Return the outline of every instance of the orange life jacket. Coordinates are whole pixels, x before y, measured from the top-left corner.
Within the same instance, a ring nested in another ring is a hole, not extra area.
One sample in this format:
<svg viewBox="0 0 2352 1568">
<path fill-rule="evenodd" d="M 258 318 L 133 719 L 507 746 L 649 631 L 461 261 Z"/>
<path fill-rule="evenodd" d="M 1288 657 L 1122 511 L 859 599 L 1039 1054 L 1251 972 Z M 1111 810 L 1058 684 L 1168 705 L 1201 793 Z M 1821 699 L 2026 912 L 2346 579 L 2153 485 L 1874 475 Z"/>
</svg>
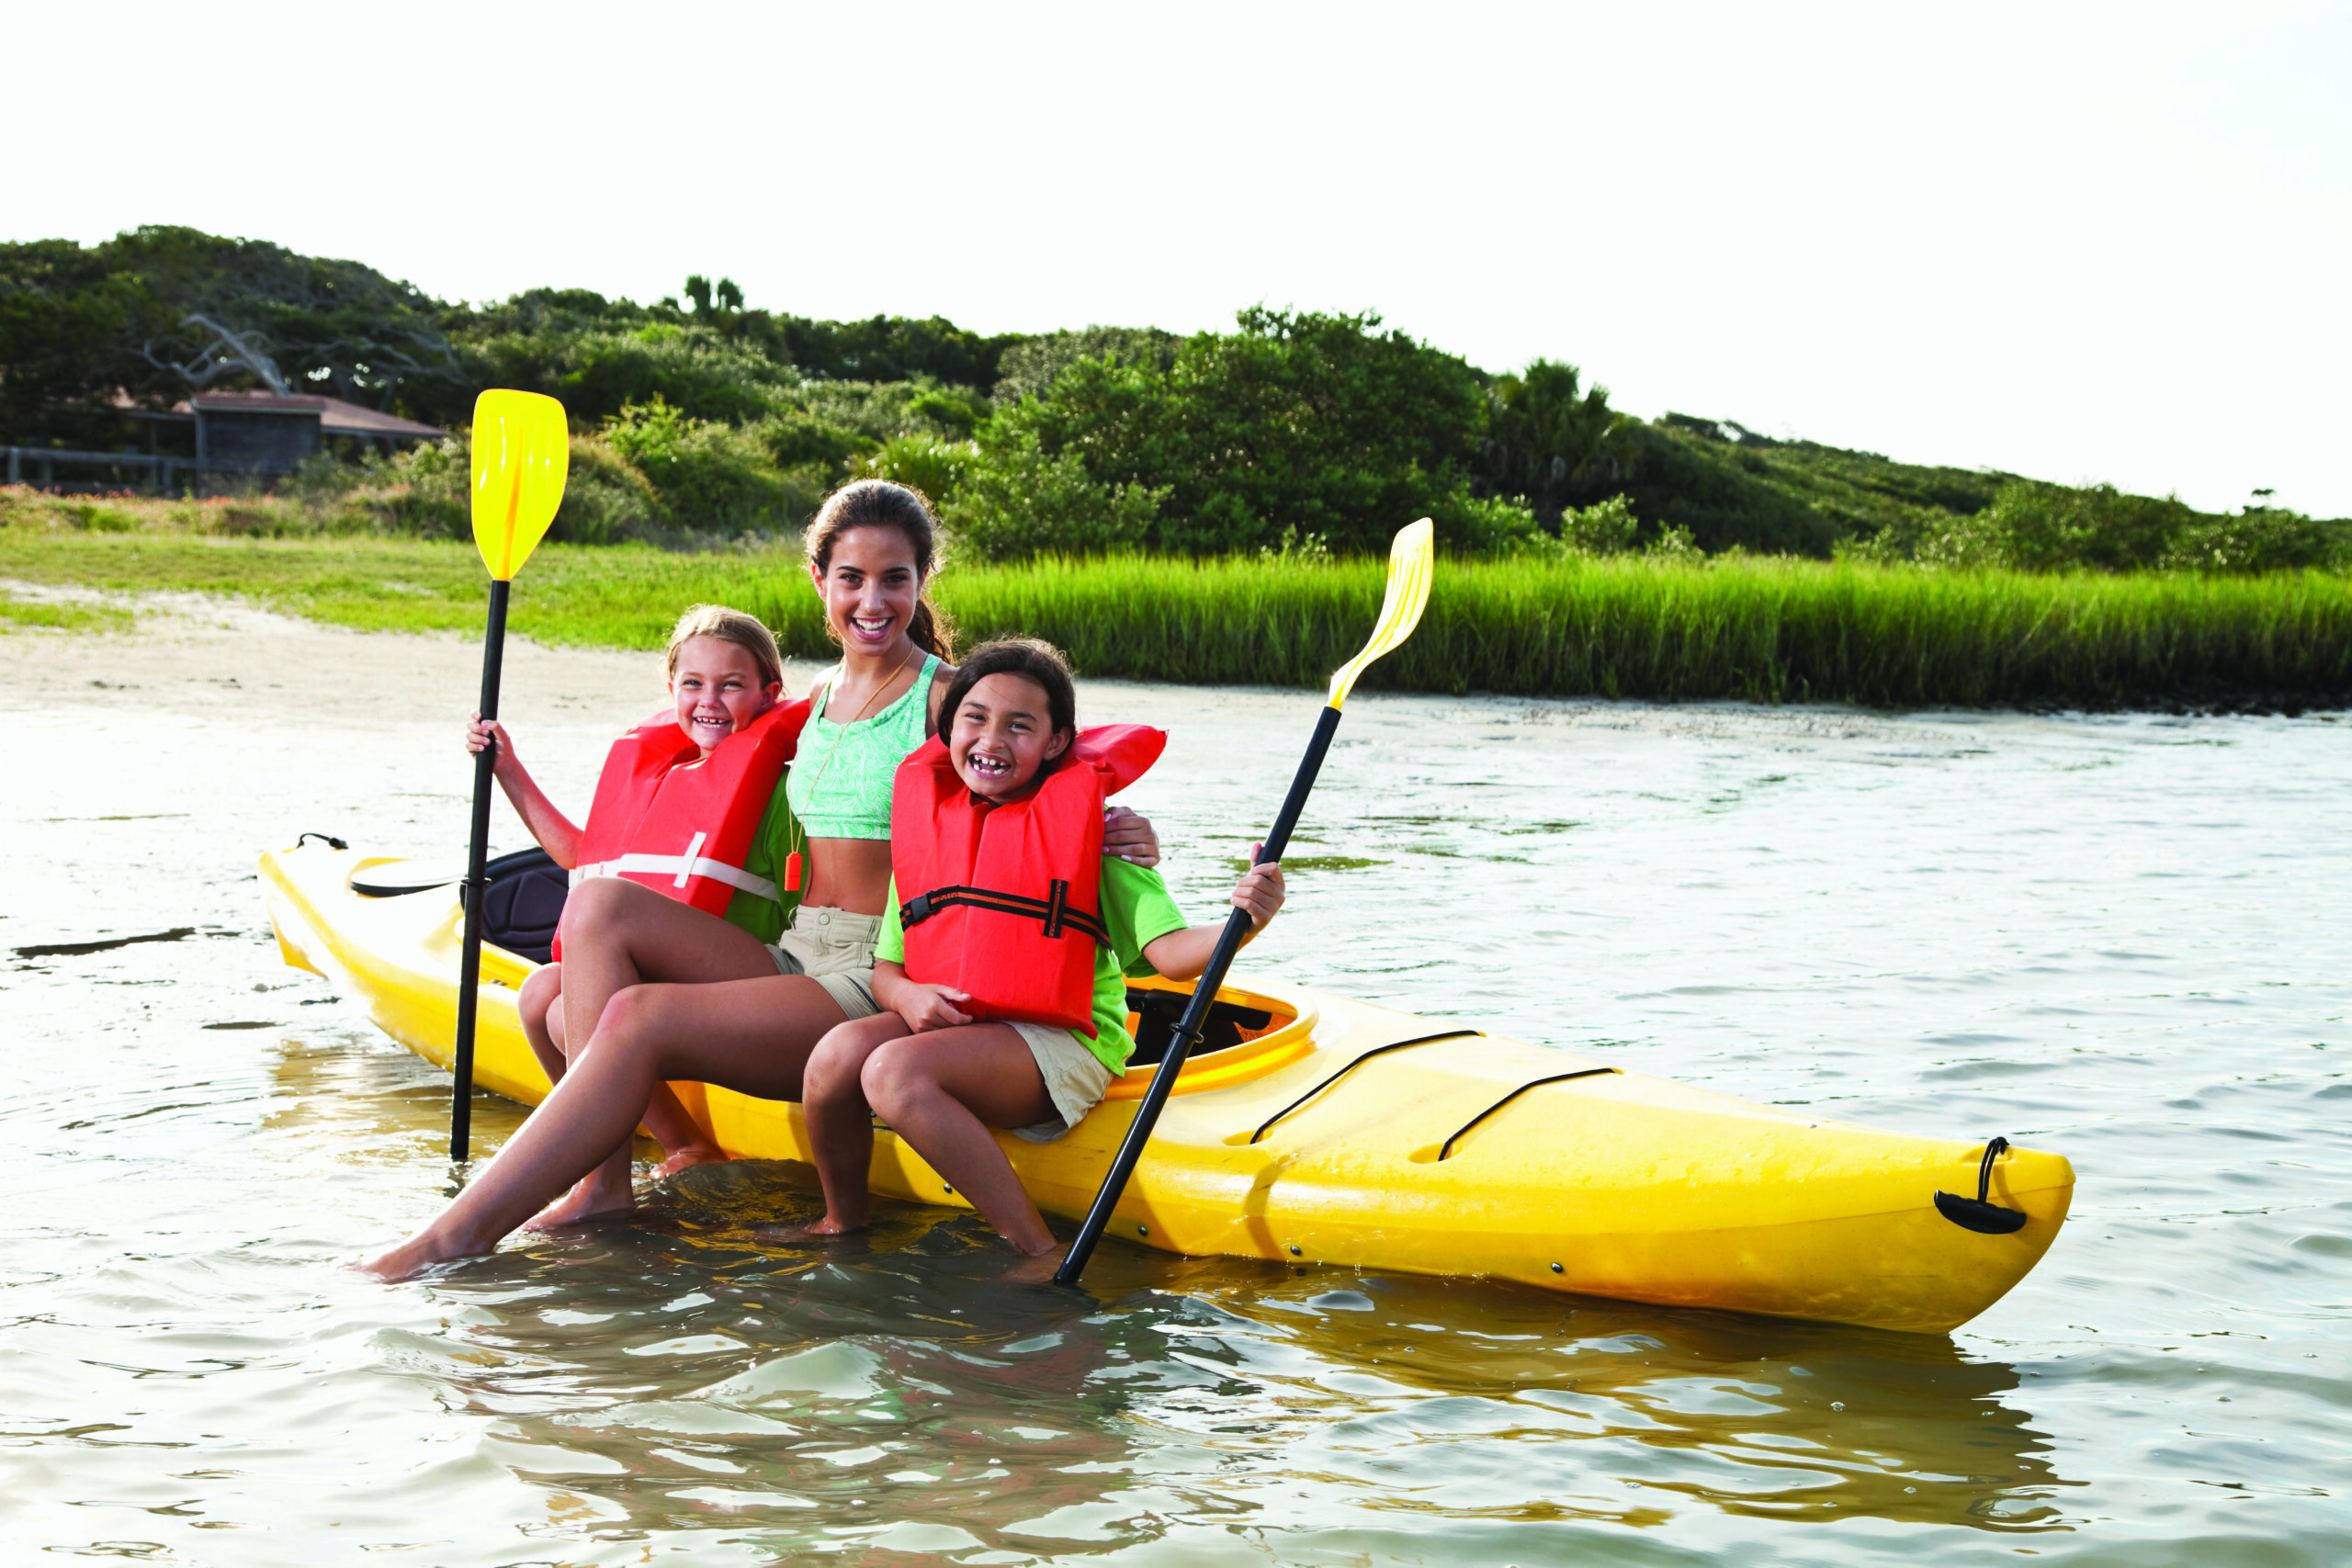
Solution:
<svg viewBox="0 0 2352 1568">
<path fill-rule="evenodd" d="M 623 876 L 710 913 L 724 915 L 737 889 L 772 900 L 779 896 L 775 884 L 742 869 L 754 837 L 809 711 L 802 700 L 775 705 L 719 743 L 707 759 L 667 710 L 618 738 L 608 753 L 581 838 L 571 885 L 599 876 Z"/>
<path fill-rule="evenodd" d="M 1146 773 L 1166 745 L 1165 732 L 1139 726 L 1108 726 L 1079 730 L 1071 750 L 1027 795 L 993 807 L 977 803 L 954 769 L 944 742 L 935 737 L 900 763 L 893 785 L 891 858 L 901 906 L 907 971 L 914 980 L 955 986 L 972 998 L 959 1007 L 975 1017 L 1059 1025 L 1093 1037 L 1092 1004 L 1096 943 L 1110 945 L 1099 902 L 1104 800 Z"/>
</svg>

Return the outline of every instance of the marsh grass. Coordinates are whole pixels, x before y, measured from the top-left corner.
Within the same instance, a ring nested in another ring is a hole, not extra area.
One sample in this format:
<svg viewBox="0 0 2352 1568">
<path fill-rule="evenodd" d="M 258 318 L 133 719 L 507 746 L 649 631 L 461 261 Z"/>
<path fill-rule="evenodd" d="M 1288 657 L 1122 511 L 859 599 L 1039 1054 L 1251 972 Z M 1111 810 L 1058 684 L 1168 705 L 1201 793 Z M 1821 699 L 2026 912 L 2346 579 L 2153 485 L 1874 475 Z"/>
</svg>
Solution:
<svg viewBox="0 0 2352 1568">
<path fill-rule="evenodd" d="M 2322 572 L 2245 577 L 1962 572 L 1860 563 L 1733 557 L 1701 562 L 1634 558 L 1445 562 L 1419 630 L 1365 675 L 1368 689 L 1674 700 L 1838 701 L 1875 705 L 2140 705 L 2216 701 L 2340 703 L 2352 695 L 2352 581 Z M 1086 672 L 1193 682 L 1317 685 L 1360 646 L 1380 602 L 1385 570 L 1379 562 L 1176 562 L 1134 558 L 973 571 L 943 582 L 943 595 L 969 637 L 1021 629 L 1059 644 Z"/>
<path fill-rule="evenodd" d="M 1694 561 L 1637 557 L 1442 562 L 1422 627 L 1364 679 L 1367 689 L 1652 699 L 1849 702 L 1871 705 L 2165 706 L 2185 704 L 2339 705 L 2352 700 L 2352 579 L 2316 571 L 2249 576 L 2037 574 L 1734 556 Z M 1019 632 L 1057 642 L 1085 674 L 1208 684 L 1317 685 L 1360 646 L 1382 597 L 1380 561 L 1241 558 L 1199 562 L 1136 557 L 950 568 L 938 587 L 964 643 Z M 234 538 L 208 534 L 0 527 L 0 577 L 122 591 L 187 590 L 239 595 L 275 609 L 363 629 L 479 631 L 483 613 L 483 570 L 469 545 L 385 538 Z M 682 606 L 695 601 L 728 603 L 765 618 L 789 655 L 822 659 L 831 653 L 814 597 L 793 554 L 677 555 L 642 547 L 543 546 L 516 581 L 513 624 L 518 633 L 558 644 L 658 649 Z"/>
</svg>

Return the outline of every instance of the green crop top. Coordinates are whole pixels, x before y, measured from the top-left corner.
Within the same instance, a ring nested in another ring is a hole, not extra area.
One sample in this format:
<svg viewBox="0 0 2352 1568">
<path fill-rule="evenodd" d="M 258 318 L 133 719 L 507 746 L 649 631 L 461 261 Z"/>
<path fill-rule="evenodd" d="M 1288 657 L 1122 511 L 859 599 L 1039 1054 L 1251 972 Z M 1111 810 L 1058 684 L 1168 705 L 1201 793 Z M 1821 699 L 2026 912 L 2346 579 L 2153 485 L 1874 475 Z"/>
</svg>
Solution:
<svg viewBox="0 0 2352 1568">
<path fill-rule="evenodd" d="M 898 765 L 925 740 L 929 693 L 941 660 L 936 655 L 927 658 L 915 682 L 900 698 L 873 716 L 844 726 L 821 715 L 835 676 L 828 678 L 821 696 L 812 693 L 812 715 L 802 732 L 785 787 L 789 805 L 808 838 L 888 840 L 893 778 Z"/>
</svg>

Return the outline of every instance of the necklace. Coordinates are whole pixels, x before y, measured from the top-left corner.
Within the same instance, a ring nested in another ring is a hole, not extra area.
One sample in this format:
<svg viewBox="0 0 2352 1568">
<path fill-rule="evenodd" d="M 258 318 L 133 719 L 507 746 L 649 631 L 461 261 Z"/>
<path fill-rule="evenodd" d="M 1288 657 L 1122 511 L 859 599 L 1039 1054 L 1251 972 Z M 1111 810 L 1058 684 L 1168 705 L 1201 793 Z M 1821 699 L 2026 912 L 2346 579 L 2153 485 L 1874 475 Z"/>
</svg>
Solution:
<svg viewBox="0 0 2352 1568">
<path fill-rule="evenodd" d="M 861 721 L 878 696 L 890 686 L 912 661 L 917 651 L 910 642 L 909 652 L 888 678 L 873 688 L 852 719 L 845 724 L 837 723 L 835 737 L 811 782 L 808 798 L 813 806 L 822 781 L 849 728 Z M 801 886 L 802 861 L 801 848 L 806 842 L 806 834 L 796 814 L 793 820 L 795 848 L 786 855 L 783 886 L 786 891 L 798 892 Z M 829 682 L 826 693 L 826 705 L 830 705 L 835 687 Z"/>
</svg>

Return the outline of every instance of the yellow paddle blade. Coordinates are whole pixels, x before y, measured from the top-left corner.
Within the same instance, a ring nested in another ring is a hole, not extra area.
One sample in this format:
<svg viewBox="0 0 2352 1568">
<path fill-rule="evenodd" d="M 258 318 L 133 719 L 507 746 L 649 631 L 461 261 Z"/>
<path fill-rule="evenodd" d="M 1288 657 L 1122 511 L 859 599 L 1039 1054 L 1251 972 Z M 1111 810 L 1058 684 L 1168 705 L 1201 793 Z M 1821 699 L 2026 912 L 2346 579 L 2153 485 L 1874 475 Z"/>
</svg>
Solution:
<svg viewBox="0 0 2352 1568">
<path fill-rule="evenodd" d="M 472 525 L 477 545 L 492 578 L 510 581 L 546 534 L 562 499 L 568 468 L 569 434 L 564 409 L 555 399 L 521 390 L 491 389 L 477 398 L 471 435 Z"/>
<path fill-rule="evenodd" d="M 1433 573 L 1433 524 L 1426 517 L 1401 529 L 1393 540 L 1385 599 L 1373 637 L 1362 651 L 1331 677 L 1328 706 L 1340 708 L 1357 679 L 1369 664 L 1403 643 L 1415 629 L 1426 608 Z"/>
</svg>

